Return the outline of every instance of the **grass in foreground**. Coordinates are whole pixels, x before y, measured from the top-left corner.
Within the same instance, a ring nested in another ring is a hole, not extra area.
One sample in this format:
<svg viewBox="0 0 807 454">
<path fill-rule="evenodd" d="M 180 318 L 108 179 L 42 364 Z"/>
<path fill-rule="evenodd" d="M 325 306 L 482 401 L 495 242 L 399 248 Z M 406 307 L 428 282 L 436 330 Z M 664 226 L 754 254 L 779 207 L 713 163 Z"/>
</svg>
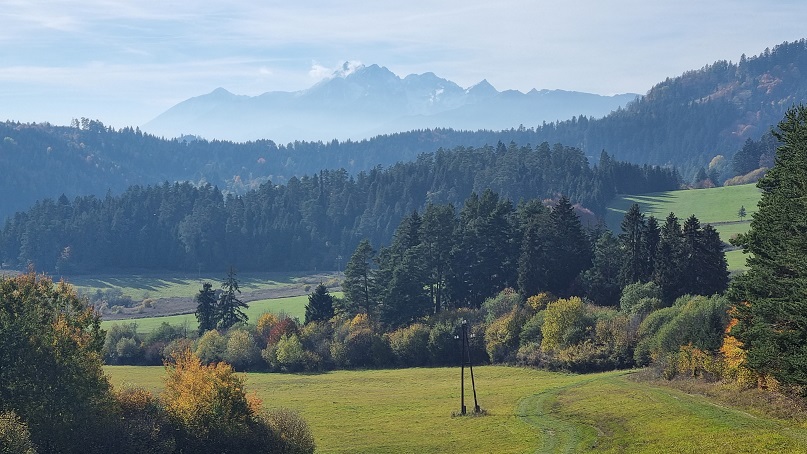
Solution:
<svg viewBox="0 0 807 454">
<path fill-rule="evenodd" d="M 807 431 L 802 425 L 723 407 L 706 398 L 628 379 L 625 372 L 577 375 L 499 366 L 487 366 L 474 369 L 480 404 L 489 414 L 483 417 L 450 417 L 460 407 L 459 369 L 443 368 L 367 371 L 339 371 L 318 375 L 248 374 L 247 387 L 263 400 L 265 407 L 286 407 L 298 410 L 310 425 L 320 452 L 330 453 L 351 452 L 397 453 L 404 452 L 494 452 L 498 453 L 603 451 L 608 452 L 806 452 Z M 127 381 L 156 391 L 161 388 L 162 367 L 106 367 L 116 386 Z M 473 406 L 471 391 L 466 394 L 466 405 Z"/>
</svg>

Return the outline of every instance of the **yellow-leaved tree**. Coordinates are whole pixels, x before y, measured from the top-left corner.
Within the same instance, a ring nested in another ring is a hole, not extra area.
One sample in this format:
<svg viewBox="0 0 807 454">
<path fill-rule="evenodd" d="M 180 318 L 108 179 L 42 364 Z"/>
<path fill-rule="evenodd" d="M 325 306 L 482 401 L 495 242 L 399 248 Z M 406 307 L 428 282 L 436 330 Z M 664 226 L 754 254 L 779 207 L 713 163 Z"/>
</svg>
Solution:
<svg viewBox="0 0 807 454">
<path fill-rule="evenodd" d="M 244 378 L 235 372 L 229 364 L 222 362 L 206 365 L 202 364 L 200 358 L 187 349 L 175 357 L 173 362 L 166 365 L 165 387 L 162 396 L 166 411 L 188 432 L 188 439 L 200 440 L 208 446 L 212 443 L 233 441 L 249 432 L 255 420 L 260 403 L 257 399 L 248 397 L 245 391 Z"/>
<path fill-rule="evenodd" d="M 190 350 L 185 350 L 174 357 L 173 361 L 166 364 L 165 387 L 161 397 L 165 410 L 179 430 L 177 445 L 182 447 L 182 452 L 205 453 L 245 452 L 258 453 L 311 453 L 314 449 L 314 442 L 307 425 L 296 413 L 286 410 L 276 410 L 263 415 L 260 411 L 260 399 L 246 393 L 244 376 L 235 372 L 231 365 L 224 362 L 206 365 Z"/>
</svg>

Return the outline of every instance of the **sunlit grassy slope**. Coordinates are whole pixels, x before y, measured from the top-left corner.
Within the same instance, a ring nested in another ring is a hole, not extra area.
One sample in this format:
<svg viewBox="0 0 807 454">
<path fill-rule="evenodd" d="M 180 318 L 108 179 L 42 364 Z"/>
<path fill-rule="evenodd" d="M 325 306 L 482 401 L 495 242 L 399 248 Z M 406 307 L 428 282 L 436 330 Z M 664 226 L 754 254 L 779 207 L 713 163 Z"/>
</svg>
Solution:
<svg viewBox="0 0 807 454">
<path fill-rule="evenodd" d="M 638 203 L 645 216 L 654 215 L 662 225 L 669 212 L 674 212 L 682 224 L 693 213 L 702 224 L 710 223 L 719 231 L 722 240 L 727 242 L 734 235 L 747 231 L 750 225 L 752 214 L 756 212 L 761 193 L 754 183 L 749 185 L 733 186 L 694 190 L 683 190 L 637 195 L 628 195 L 615 198 L 608 206 L 605 220 L 609 228 L 615 232 L 620 232 L 620 225 L 625 213 L 633 203 Z M 745 269 L 745 258 L 740 250 L 726 252 L 730 270 L 737 271 Z M 745 207 L 747 215 L 743 220 L 737 215 L 741 207 Z"/>
<path fill-rule="evenodd" d="M 286 407 L 298 410 L 308 422 L 321 453 L 441 453 L 452 452 L 485 453 L 582 452 L 699 452 L 722 453 L 755 452 L 806 452 L 807 429 L 798 423 L 777 420 L 720 406 L 706 398 L 630 380 L 624 372 L 576 375 L 500 366 L 474 368 L 479 402 L 489 415 L 481 417 L 451 417 L 460 405 L 459 368 L 437 368 L 369 371 L 341 371 L 309 375 L 247 373 L 247 392 L 254 391 L 267 408 Z M 116 386 L 126 383 L 157 391 L 162 388 L 163 367 L 110 366 L 105 368 Z M 466 393 L 466 405 L 472 409 L 473 398 L 469 387 Z"/>
<path fill-rule="evenodd" d="M 219 275 L 207 274 L 181 274 L 177 273 L 159 274 L 100 275 L 70 277 L 66 280 L 80 291 L 87 293 L 91 293 L 97 290 L 118 289 L 125 295 L 137 300 L 149 298 L 185 297 L 195 295 L 201 287 L 201 282 L 212 282 L 217 289 L 217 284 L 226 278 L 226 271 Z M 295 284 L 303 274 L 298 275 L 287 273 L 237 273 L 241 291 L 246 292 L 257 290 L 283 287 Z"/>
<path fill-rule="evenodd" d="M 268 299 L 249 302 L 245 312 L 250 322 L 256 322 L 260 315 L 267 312 L 278 314 L 283 313 L 301 320 L 305 320 L 305 306 L 308 302 L 308 295 Z M 137 323 L 137 332 L 145 334 L 153 331 L 156 327 L 165 322 L 177 326 L 184 326 L 190 331 L 195 331 L 198 327 L 198 323 L 194 314 L 184 314 L 169 316 L 107 321 L 102 321 L 102 328 L 106 329 L 113 323 Z M 342 292 L 334 292 L 333 296 L 342 297 Z"/>
</svg>

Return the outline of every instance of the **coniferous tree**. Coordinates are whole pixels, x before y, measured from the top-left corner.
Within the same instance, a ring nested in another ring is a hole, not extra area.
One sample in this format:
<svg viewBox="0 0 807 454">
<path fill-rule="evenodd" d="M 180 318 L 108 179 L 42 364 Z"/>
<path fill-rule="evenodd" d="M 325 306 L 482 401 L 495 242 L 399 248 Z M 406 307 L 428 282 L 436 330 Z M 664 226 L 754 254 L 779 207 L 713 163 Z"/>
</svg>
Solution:
<svg viewBox="0 0 807 454">
<path fill-rule="evenodd" d="M 634 202 L 626 213 L 621 223 L 621 228 L 622 232 L 619 236 L 620 245 L 622 250 L 623 260 L 623 264 L 620 273 L 620 282 L 623 287 L 630 284 L 641 281 L 645 275 L 645 271 L 647 264 L 644 234 L 647 226 L 645 222 L 644 215 L 640 210 L 639 205 Z"/>
<path fill-rule="evenodd" d="M 592 266 L 583 273 L 582 281 L 588 297 L 598 305 L 605 306 L 618 306 L 622 290 L 619 278 L 623 263 L 620 259 L 621 250 L 619 240 L 612 235 L 610 231 L 606 230 L 599 237 L 595 245 Z"/>
<path fill-rule="evenodd" d="M 451 252 L 453 245 L 453 233 L 456 227 L 456 217 L 453 205 L 437 205 L 429 204 L 424 211 L 421 236 L 424 247 L 424 257 L 428 274 L 428 283 L 430 296 L 433 303 L 433 310 L 435 314 L 444 308 L 444 303 L 446 280 L 450 264 Z"/>
<path fill-rule="evenodd" d="M 328 291 L 327 287 L 321 282 L 308 297 L 308 303 L 305 309 L 305 324 L 306 324 L 316 321 L 326 321 L 331 319 L 334 315 L 334 301 L 333 297 Z"/>
<path fill-rule="evenodd" d="M 549 268 L 554 261 L 550 249 L 552 245 L 551 234 L 549 226 L 549 210 L 539 203 L 531 205 L 525 205 L 519 208 L 521 244 L 518 266 L 518 289 L 523 298 L 527 298 L 549 289 Z"/>
<path fill-rule="evenodd" d="M 512 229 L 511 222 L 512 206 L 509 201 L 501 201 L 497 194 L 488 189 L 480 196 L 474 193 L 467 199 L 460 213 L 460 221 L 455 235 L 457 241 L 452 252 L 452 260 L 450 285 L 452 298 L 457 305 L 469 307 L 479 307 L 483 301 L 507 286 L 515 284 L 515 264 L 510 260 L 512 247 Z"/>
<path fill-rule="evenodd" d="M 241 293 L 235 271 L 232 267 L 229 270 L 227 278 L 221 284 L 222 292 L 219 296 L 217 312 L 218 323 L 217 327 L 221 330 L 226 330 L 238 323 L 242 323 L 247 321 L 247 316 L 242 309 L 248 306 L 236 296 Z"/>
<path fill-rule="evenodd" d="M 712 225 L 706 224 L 700 233 L 700 240 L 701 262 L 700 266 L 701 272 L 698 277 L 697 282 L 697 288 L 694 293 L 707 296 L 725 292 L 728 287 L 729 281 L 729 277 L 728 266 L 725 254 L 723 250 L 723 244 L 717 231 Z"/>
<path fill-rule="evenodd" d="M 353 313 L 363 310 L 366 314 L 371 314 L 375 306 L 377 292 L 375 280 L 375 271 L 372 267 L 372 262 L 375 255 L 375 251 L 372 247 L 369 241 L 365 239 L 361 241 L 349 260 L 345 269 L 345 278 L 342 285 L 348 305 L 348 309 Z"/>
<path fill-rule="evenodd" d="M 549 224 L 551 231 L 551 240 L 550 255 L 553 261 L 548 268 L 548 290 L 558 295 L 567 296 L 573 293 L 576 278 L 585 270 L 591 266 L 592 254 L 589 242 L 583 230 L 582 225 L 569 200 L 564 195 L 558 202 L 549 214 Z"/>
<path fill-rule="evenodd" d="M 682 259 L 683 251 L 683 241 L 680 224 L 675 214 L 671 212 L 667 217 L 664 224 L 660 230 L 660 237 L 655 259 L 654 281 L 662 290 L 662 295 L 665 302 L 670 304 L 679 296 L 685 293 L 683 281 Z"/>
<path fill-rule="evenodd" d="M 211 283 L 205 282 L 203 287 L 195 297 L 195 301 L 198 305 L 195 313 L 199 326 L 198 331 L 201 336 L 206 331 L 217 328 L 218 316 L 218 310 L 216 297 Z"/>
<path fill-rule="evenodd" d="M 645 282 L 652 280 L 655 271 L 656 263 L 655 261 L 658 247 L 660 240 L 660 228 L 657 219 L 651 215 L 647 219 L 643 236 L 643 253 L 645 261 L 640 281 Z"/>
<path fill-rule="evenodd" d="M 427 279 L 427 270 L 423 267 L 422 258 L 424 251 L 423 245 L 419 245 L 404 252 L 403 256 L 392 270 L 383 300 L 379 306 L 379 315 L 382 322 L 391 327 L 397 327 L 411 323 L 420 317 L 428 315 L 432 309 L 432 302 L 426 285 Z"/>
<path fill-rule="evenodd" d="M 807 188 L 804 183 L 807 179 L 807 107 L 799 106 L 789 110 L 778 126 L 776 136 L 781 142 L 774 167 L 757 183 L 763 192 L 757 211 L 753 216 L 750 230 L 735 241 L 748 255 L 747 262 L 749 270 L 733 282 L 730 295 L 736 304 L 737 324 L 731 332 L 741 343 L 746 353 L 746 364 L 758 373 L 771 374 L 783 384 L 807 385 L 807 256 L 804 252 L 807 247 Z"/>
</svg>

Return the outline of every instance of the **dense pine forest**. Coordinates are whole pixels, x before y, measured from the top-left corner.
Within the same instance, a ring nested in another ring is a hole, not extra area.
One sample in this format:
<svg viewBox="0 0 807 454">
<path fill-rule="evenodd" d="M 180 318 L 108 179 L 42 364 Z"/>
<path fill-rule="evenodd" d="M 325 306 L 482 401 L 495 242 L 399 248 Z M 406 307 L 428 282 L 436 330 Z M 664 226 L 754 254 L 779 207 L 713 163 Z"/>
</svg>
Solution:
<svg viewBox="0 0 807 454">
<path fill-rule="evenodd" d="M 618 162 L 603 152 L 599 165 L 591 166 L 581 149 L 543 143 L 536 147 L 512 143 L 508 146 L 472 148 L 460 147 L 419 156 L 416 161 L 363 172 L 354 177 L 345 170 L 329 170 L 276 185 L 269 181 L 243 195 L 227 194 L 215 186 L 179 183 L 131 187 L 119 196 L 46 199 L 7 220 L 0 236 L 0 253 L 4 262 L 16 266 L 35 265 L 38 270 L 66 273 L 142 268 L 195 271 L 221 268 L 231 264 L 242 270 L 294 270 L 337 269 L 340 255 L 346 259 L 363 237 L 378 245 L 388 242 L 402 217 L 431 204 L 452 204 L 459 207 L 471 194 L 491 189 L 514 204 L 528 199 L 553 200 L 566 196 L 588 215 L 586 222 L 593 227 L 607 202 L 616 194 L 672 190 L 680 184 L 676 170 Z"/>
</svg>

